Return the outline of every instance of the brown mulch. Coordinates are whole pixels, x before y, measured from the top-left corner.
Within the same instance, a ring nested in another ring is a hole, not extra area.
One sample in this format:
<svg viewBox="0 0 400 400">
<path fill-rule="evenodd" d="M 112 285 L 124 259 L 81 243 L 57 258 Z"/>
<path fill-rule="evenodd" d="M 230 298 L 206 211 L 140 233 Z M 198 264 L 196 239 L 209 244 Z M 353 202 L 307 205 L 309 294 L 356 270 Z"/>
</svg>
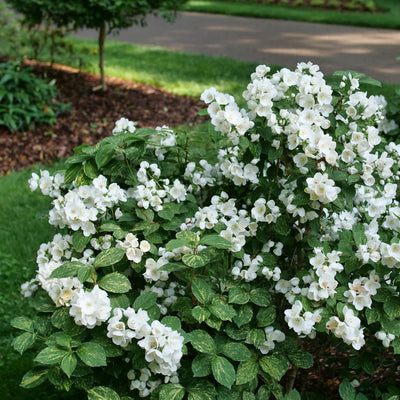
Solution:
<svg viewBox="0 0 400 400">
<path fill-rule="evenodd" d="M 12 133 L 4 127 L 0 127 L 0 174 L 6 174 L 13 170 L 19 170 L 38 163 L 49 163 L 56 159 L 66 158 L 72 154 L 74 147 L 84 143 L 91 145 L 95 144 L 102 138 L 110 135 L 116 121 L 122 117 L 137 122 L 137 127 L 153 127 L 165 125 L 173 127 L 185 124 L 190 125 L 199 122 L 203 119 L 196 114 L 205 105 L 200 100 L 173 94 L 151 86 L 115 78 L 107 78 L 108 91 L 92 91 L 100 82 L 99 76 L 60 65 L 51 65 L 26 60 L 26 64 L 32 66 L 37 74 L 45 77 L 49 80 L 55 79 L 60 94 L 57 100 L 66 103 L 71 103 L 71 111 L 59 116 L 56 124 L 51 126 L 42 126 L 27 132 L 16 132 Z"/>
</svg>

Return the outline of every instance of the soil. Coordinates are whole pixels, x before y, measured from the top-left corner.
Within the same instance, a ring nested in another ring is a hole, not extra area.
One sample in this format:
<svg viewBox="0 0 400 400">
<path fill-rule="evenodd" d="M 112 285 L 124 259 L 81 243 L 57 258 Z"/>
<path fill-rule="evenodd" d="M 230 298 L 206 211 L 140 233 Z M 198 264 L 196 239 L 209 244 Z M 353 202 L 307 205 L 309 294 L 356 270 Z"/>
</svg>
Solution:
<svg viewBox="0 0 400 400">
<path fill-rule="evenodd" d="M 74 147 L 84 143 L 91 145 L 95 144 L 102 138 L 110 135 L 117 120 L 123 117 L 136 122 L 137 128 L 167 125 L 173 127 L 186 124 L 191 125 L 201 122 L 204 117 L 198 117 L 197 112 L 205 106 L 200 100 L 173 94 L 151 86 L 115 78 L 107 78 L 108 91 L 104 92 L 100 90 L 93 92 L 93 88 L 100 84 L 100 76 L 64 66 L 41 63 L 34 61 L 26 61 L 26 64 L 32 66 L 35 73 L 49 80 L 55 79 L 60 93 L 57 100 L 66 103 L 71 103 L 71 110 L 58 117 L 57 124 L 50 126 L 41 126 L 26 132 L 16 132 L 12 133 L 6 128 L 0 126 L 0 174 L 7 174 L 13 170 L 20 170 L 38 163 L 47 164 L 57 159 L 63 159 L 73 154 Z"/>
</svg>

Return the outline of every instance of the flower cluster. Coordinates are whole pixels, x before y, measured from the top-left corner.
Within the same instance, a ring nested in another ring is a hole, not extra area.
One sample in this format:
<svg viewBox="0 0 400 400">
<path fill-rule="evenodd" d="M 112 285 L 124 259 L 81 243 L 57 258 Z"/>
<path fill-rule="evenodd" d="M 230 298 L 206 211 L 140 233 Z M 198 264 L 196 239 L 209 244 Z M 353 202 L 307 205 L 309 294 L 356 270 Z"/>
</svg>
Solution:
<svg viewBox="0 0 400 400">
<path fill-rule="evenodd" d="M 189 162 L 186 167 L 184 175 L 185 178 L 191 181 L 193 186 L 197 188 L 196 193 L 200 191 L 200 188 L 206 187 L 206 186 L 210 187 L 215 186 L 220 182 L 221 173 L 220 172 L 219 165 L 213 165 L 209 164 L 206 160 L 200 160 L 198 164 L 194 162 Z"/>
<path fill-rule="evenodd" d="M 140 184 L 135 187 L 128 190 L 128 196 L 134 198 L 140 207 L 147 209 L 150 207 L 154 209 L 154 211 L 159 211 L 163 209 L 163 202 L 169 202 L 173 201 L 180 202 L 186 200 L 187 191 L 185 186 L 181 183 L 179 179 L 175 179 L 171 186 L 169 179 L 160 179 L 161 171 L 157 164 L 150 164 L 146 161 L 141 161 L 140 168 L 137 173 L 137 178 Z"/>
<path fill-rule="evenodd" d="M 381 340 L 384 347 L 387 348 L 389 347 L 391 342 L 395 339 L 395 335 L 391 334 L 392 333 L 387 333 L 383 331 L 378 331 L 377 333 L 376 331 L 375 337 L 379 340 Z"/>
<path fill-rule="evenodd" d="M 333 251 L 325 255 L 322 248 L 314 248 L 314 252 L 315 256 L 310 259 L 310 263 L 313 267 L 313 272 L 317 276 L 316 280 L 311 282 L 307 293 L 307 297 L 312 300 L 317 301 L 331 297 L 336 293 L 335 290 L 338 284 L 337 280 L 335 279 L 336 273 L 341 272 L 344 268 L 342 264 L 339 262 L 341 253 L 337 251 Z"/>
<path fill-rule="evenodd" d="M 115 124 L 115 126 L 112 132 L 114 135 L 122 132 L 129 132 L 133 133 L 136 129 L 135 127 L 135 123 L 123 117 L 124 118 L 119 119 Z"/>
<path fill-rule="evenodd" d="M 254 122 L 249 117 L 245 109 L 240 109 L 232 96 L 218 92 L 215 88 L 209 88 L 200 97 L 205 103 L 209 105 L 207 109 L 212 123 L 216 128 L 216 130 L 225 134 L 235 146 L 239 143 L 239 138 L 245 134 L 248 130 L 254 126 Z"/>
<path fill-rule="evenodd" d="M 176 146 L 176 133 L 167 126 L 165 125 L 161 127 L 156 127 L 155 132 L 151 138 L 151 143 L 147 147 L 154 150 L 156 156 L 159 161 L 164 161 L 165 155 L 168 151 L 168 148 Z"/>
<path fill-rule="evenodd" d="M 49 171 L 45 170 L 40 172 L 40 177 L 36 173 L 32 173 L 32 175 L 28 182 L 30 186 L 30 190 L 33 191 L 39 189 L 43 195 L 49 196 L 54 198 L 60 196 L 60 189 L 64 183 L 64 175 L 58 173 L 54 176 L 50 175 Z"/>
<path fill-rule="evenodd" d="M 257 279 L 257 273 L 260 268 L 260 265 L 263 261 L 262 257 L 259 255 L 251 259 L 250 255 L 245 253 L 242 260 L 236 260 L 232 270 L 232 274 L 235 279 L 239 277 L 243 279 L 247 282 Z M 249 267 L 246 269 L 242 267 Z"/>
<path fill-rule="evenodd" d="M 275 342 L 283 342 L 285 339 L 285 334 L 281 331 L 271 326 L 269 326 L 264 329 L 266 337 L 266 341 L 259 347 L 260 352 L 263 354 L 267 354 L 275 348 Z"/>
<path fill-rule="evenodd" d="M 344 292 L 344 296 L 348 298 L 348 302 L 352 304 L 359 311 L 363 309 L 364 307 L 371 308 L 372 303 L 372 299 L 371 297 L 377 293 L 377 291 L 381 286 L 379 282 L 380 278 L 375 272 L 376 271 L 371 271 L 369 278 L 365 277 L 359 278 L 348 284 L 350 290 Z"/>
<path fill-rule="evenodd" d="M 279 207 L 276 205 L 274 200 L 267 201 L 263 198 L 259 198 L 261 199 L 256 200 L 252 209 L 251 212 L 252 217 L 258 222 L 276 223 L 277 219 L 281 214 Z"/>
<path fill-rule="evenodd" d="M 75 294 L 71 301 L 71 305 L 69 313 L 74 319 L 74 320 L 77 325 L 83 325 L 92 330 L 94 327 L 99 325 L 103 322 L 107 321 L 111 313 L 111 307 L 110 300 L 106 292 L 95 285 L 91 292 L 82 289 Z"/>
<path fill-rule="evenodd" d="M 151 247 L 148 241 L 144 240 L 139 242 L 138 238 L 132 233 L 128 233 L 123 241 L 118 240 L 116 246 L 116 247 L 124 250 L 126 254 L 127 259 L 137 264 L 140 263 L 144 254 L 149 251 Z"/>
<path fill-rule="evenodd" d="M 257 184 L 259 181 L 258 172 L 259 174 L 259 168 L 257 167 L 258 159 L 253 159 L 250 163 L 246 164 L 244 162 L 238 161 L 239 155 L 239 149 L 237 146 L 229 148 L 225 150 L 220 150 L 218 155 L 219 163 L 219 167 L 221 172 L 224 177 L 231 181 L 237 186 L 243 186 L 250 182 L 250 183 Z"/>
<path fill-rule="evenodd" d="M 243 209 L 237 209 L 234 199 L 229 198 L 228 194 L 223 192 L 218 196 L 212 196 L 210 205 L 199 209 L 194 216 L 194 225 L 201 229 L 211 229 L 218 223 L 222 223 L 225 228 L 220 232 L 220 236 L 228 240 L 232 243 L 232 252 L 240 251 L 246 242 L 246 237 L 254 236 L 256 232 L 257 226 L 256 222 L 252 221 L 248 214 L 247 210 Z"/>
<path fill-rule="evenodd" d="M 107 336 L 117 345 L 125 347 L 130 343 L 133 338 L 139 340 L 138 345 L 145 350 L 145 358 L 149 365 L 150 370 L 156 374 L 161 374 L 165 376 L 174 376 L 180 365 L 180 360 L 183 354 L 182 349 L 184 338 L 176 331 L 156 320 L 150 323 L 150 318 L 145 310 L 140 309 L 136 312 L 133 308 L 124 309 L 118 308 L 114 309 L 114 315 L 108 322 L 108 331 Z M 126 324 L 121 320 L 124 316 L 127 320 Z"/>
<path fill-rule="evenodd" d="M 342 338 L 344 342 L 352 346 L 354 349 L 359 350 L 365 343 L 363 331 L 363 328 L 360 327 L 361 323 L 360 319 L 356 315 L 355 317 L 354 311 L 346 306 L 343 306 L 343 313 L 344 319 L 342 320 L 335 316 L 331 317 L 327 323 L 326 328 L 331 331 L 332 331 L 335 336 Z"/>
<path fill-rule="evenodd" d="M 159 308 L 162 315 L 166 315 L 168 313 L 168 309 L 175 304 L 179 296 L 184 296 L 186 292 L 185 291 L 185 287 L 177 282 L 172 281 L 168 283 L 159 279 L 153 286 L 146 285 L 141 293 L 151 292 L 157 294 L 157 298 L 158 300 L 157 305 Z"/>
<path fill-rule="evenodd" d="M 149 379 L 152 377 L 151 371 L 147 368 L 143 368 L 139 370 L 141 371 L 139 377 L 135 371 L 136 370 L 130 370 L 127 375 L 128 379 L 131 381 L 130 388 L 132 390 L 138 390 L 140 397 L 147 397 L 162 383 L 160 379 L 156 380 Z"/>
<path fill-rule="evenodd" d="M 307 178 L 307 187 L 304 191 L 309 194 L 312 201 L 316 200 L 324 204 L 329 203 L 335 201 L 337 197 L 341 190 L 339 187 L 334 186 L 335 184 L 334 180 L 328 178 L 328 174 L 322 174 L 318 172 L 311 178 Z"/>
<path fill-rule="evenodd" d="M 315 324 L 321 321 L 321 315 L 322 309 L 319 309 L 313 312 L 307 311 L 302 313 L 303 309 L 302 303 L 298 300 L 296 300 L 290 309 L 284 310 L 285 320 L 289 327 L 295 331 L 299 335 L 310 335 L 310 337 L 314 337 L 316 332 L 314 328 Z"/>
<path fill-rule="evenodd" d="M 96 178 L 92 180 L 91 185 L 83 185 L 69 191 L 65 196 L 59 195 L 53 200 L 53 207 L 49 213 L 49 223 L 60 228 L 68 227 L 75 231 L 81 229 L 83 233 L 87 237 L 95 233 L 95 227 L 94 222 L 110 208 L 120 202 L 125 202 L 127 198 L 125 191 L 120 188 L 115 182 L 107 186 L 107 178 L 101 175 Z"/>
</svg>

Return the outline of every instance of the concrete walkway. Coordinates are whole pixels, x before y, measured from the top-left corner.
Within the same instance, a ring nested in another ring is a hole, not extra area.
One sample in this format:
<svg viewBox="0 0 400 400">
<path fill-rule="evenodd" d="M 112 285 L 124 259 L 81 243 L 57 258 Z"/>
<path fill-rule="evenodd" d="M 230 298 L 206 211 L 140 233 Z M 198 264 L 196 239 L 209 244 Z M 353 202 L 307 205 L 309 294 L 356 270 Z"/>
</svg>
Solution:
<svg viewBox="0 0 400 400">
<path fill-rule="evenodd" d="M 266 19 L 260 19 L 209 14 L 183 12 L 172 25 L 160 18 L 149 16 L 147 27 L 136 26 L 120 32 L 118 36 L 108 38 L 137 44 L 159 46 L 169 49 L 213 56 L 224 56 L 242 60 L 281 65 L 293 68 L 299 61 L 311 61 L 319 65 L 324 73 L 329 74 L 337 70 L 356 70 L 381 81 L 400 84 L 400 61 L 396 61 L 396 57 L 400 56 L 400 30 L 390 30 L 308 23 Z M 95 38 L 96 34 L 92 31 L 80 31 L 78 36 Z"/>
</svg>

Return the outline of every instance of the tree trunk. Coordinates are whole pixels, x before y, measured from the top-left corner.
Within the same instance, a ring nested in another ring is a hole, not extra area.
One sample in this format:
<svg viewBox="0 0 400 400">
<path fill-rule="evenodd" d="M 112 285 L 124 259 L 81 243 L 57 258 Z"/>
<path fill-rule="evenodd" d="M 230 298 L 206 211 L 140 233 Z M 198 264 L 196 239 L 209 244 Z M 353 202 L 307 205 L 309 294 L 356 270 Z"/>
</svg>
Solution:
<svg viewBox="0 0 400 400">
<path fill-rule="evenodd" d="M 104 20 L 100 26 L 98 42 L 99 50 L 99 64 L 101 79 L 101 83 L 100 88 L 104 91 L 108 90 L 105 82 L 104 65 L 104 47 L 106 36 L 106 24 Z"/>
</svg>

